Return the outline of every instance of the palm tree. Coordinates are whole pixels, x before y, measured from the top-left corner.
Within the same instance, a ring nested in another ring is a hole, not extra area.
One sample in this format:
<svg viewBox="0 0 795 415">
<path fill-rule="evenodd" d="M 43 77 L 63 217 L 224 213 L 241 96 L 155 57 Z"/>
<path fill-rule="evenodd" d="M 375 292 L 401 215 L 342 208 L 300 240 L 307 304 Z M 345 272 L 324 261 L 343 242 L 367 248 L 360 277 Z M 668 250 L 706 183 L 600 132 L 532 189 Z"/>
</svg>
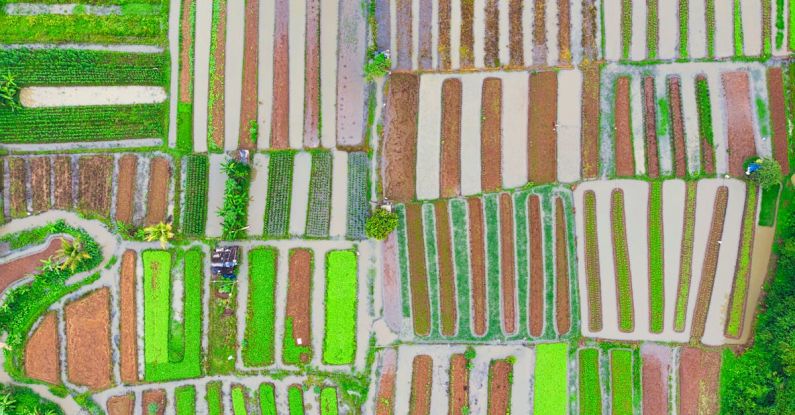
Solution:
<svg viewBox="0 0 795 415">
<path fill-rule="evenodd" d="M 145 240 L 149 242 L 157 240 L 159 241 L 162 248 L 165 248 L 169 240 L 173 238 L 175 235 L 172 231 L 172 226 L 173 225 L 161 222 L 156 225 L 151 226 L 144 228 Z"/>
<path fill-rule="evenodd" d="M 39 267 L 39 270 L 45 272 L 54 270 L 57 266 L 56 262 L 53 256 L 48 257 L 48 258 L 40 260 L 41 264 Z"/>
<path fill-rule="evenodd" d="M 90 254 L 84 251 L 83 248 L 82 243 L 78 240 L 71 242 L 63 238 L 61 247 L 54 256 L 56 260 L 63 261 L 59 267 L 62 271 L 67 269 L 73 273 L 83 261 L 90 258 Z"/>
<path fill-rule="evenodd" d="M 47 411 L 42 412 L 42 410 L 38 408 L 33 408 L 35 409 L 26 409 L 24 415 L 56 415 L 55 411 L 51 409 L 45 410 Z"/>
</svg>

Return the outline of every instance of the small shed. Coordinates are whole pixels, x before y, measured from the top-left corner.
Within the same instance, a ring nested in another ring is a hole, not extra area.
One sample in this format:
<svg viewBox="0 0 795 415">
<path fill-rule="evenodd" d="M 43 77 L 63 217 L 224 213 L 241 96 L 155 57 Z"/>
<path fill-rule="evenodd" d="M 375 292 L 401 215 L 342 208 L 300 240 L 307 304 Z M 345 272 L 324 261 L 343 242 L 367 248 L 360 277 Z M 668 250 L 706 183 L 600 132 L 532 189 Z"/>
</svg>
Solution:
<svg viewBox="0 0 795 415">
<path fill-rule="evenodd" d="M 239 254 L 239 246 L 223 246 L 215 248 L 211 255 L 211 272 L 213 276 L 221 276 L 227 278 L 236 278 L 235 271 L 238 264 Z"/>
</svg>

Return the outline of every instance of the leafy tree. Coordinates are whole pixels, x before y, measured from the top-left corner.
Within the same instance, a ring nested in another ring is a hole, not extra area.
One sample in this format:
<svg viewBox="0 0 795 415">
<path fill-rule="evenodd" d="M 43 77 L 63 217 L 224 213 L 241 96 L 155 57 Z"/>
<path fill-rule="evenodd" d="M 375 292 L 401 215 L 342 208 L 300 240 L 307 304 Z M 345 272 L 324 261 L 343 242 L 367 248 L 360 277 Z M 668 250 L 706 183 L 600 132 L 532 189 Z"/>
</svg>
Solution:
<svg viewBox="0 0 795 415">
<path fill-rule="evenodd" d="M 59 261 L 62 261 L 59 267 L 62 270 L 68 270 L 71 272 L 75 272 L 78 266 L 85 260 L 91 258 L 91 255 L 84 250 L 82 244 L 78 239 L 73 242 L 62 238 L 62 244 L 60 249 L 56 251 L 54 258 Z"/>
<path fill-rule="evenodd" d="M 16 400 L 9 394 L 5 393 L 0 395 L 0 415 L 11 415 L 15 413 Z"/>
<path fill-rule="evenodd" d="M 386 237 L 398 226 L 398 217 L 396 213 L 387 210 L 379 207 L 372 214 L 367 220 L 365 227 L 365 231 L 368 238 L 380 240 L 386 239 Z"/>
<path fill-rule="evenodd" d="M 240 161 L 234 160 L 230 160 L 222 165 L 223 171 L 227 174 L 228 178 L 225 184 L 224 204 L 217 214 L 223 218 L 222 222 L 224 238 L 229 239 L 236 239 L 246 226 L 246 215 L 249 198 L 248 191 L 250 176 L 250 165 Z"/>
<path fill-rule="evenodd" d="M 161 222 L 157 224 L 150 226 L 144 228 L 144 239 L 149 242 L 156 241 L 160 241 L 161 248 L 165 248 L 169 240 L 171 240 L 175 235 L 172 230 L 172 226 L 173 225 Z"/>
<path fill-rule="evenodd" d="M 782 170 L 780 165 L 776 160 L 769 158 L 759 158 L 754 162 L 760 165 L 758 169 L 749 175 L 749 178 L 758 185 L 765 189 L 778 184 L 782 182 L 783 178 Z"/>
<path fill-rule="evenodd" d="M 22 108 L 18 101 L 19 97 L 18 97 L 20 88 L 15 81 L 15 76 L 9 73 L 0 77 L 0 106 L 8 107 L 13 111 Z"/>
<path fill-rule="evenodd" d="M 389 73 L 392 63 L 391 59 L 388 52 L 382 51 L 383 52 L 378 52 L 372 55 L 365 66 L 364 73 L 367 81 L 371 81 L 384 76 Z"/>
</svg>

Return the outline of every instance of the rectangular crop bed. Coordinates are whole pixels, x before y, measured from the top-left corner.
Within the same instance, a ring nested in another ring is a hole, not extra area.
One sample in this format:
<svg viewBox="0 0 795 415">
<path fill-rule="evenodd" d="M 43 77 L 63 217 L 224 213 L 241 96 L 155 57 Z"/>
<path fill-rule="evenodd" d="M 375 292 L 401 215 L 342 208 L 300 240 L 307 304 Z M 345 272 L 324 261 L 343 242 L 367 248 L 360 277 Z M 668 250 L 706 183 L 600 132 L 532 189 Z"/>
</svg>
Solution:
<svg viewBox="0 0 795 415">
<path fill-rule="evenodd" d="M 356 353 L 357 303 L 358 274 L 357 256 L 355 251 L 332 251 L 327 254 L 326 261 L 325 320 L 325 333 L 323 349 L 323 361 L 328 364 L 335 365 L 352 364 Z"/>
<path fill-rule="evenodd" d="M 249 253 L 249 287 L 246 326 L 242 356 L 244 363 L 248 366 L 264 366 L 274 363 L 275 329 L 275 298 L 278 262 L 278 251 L 274 248 L 266 247 L 252 249 Z"/>
</svg>

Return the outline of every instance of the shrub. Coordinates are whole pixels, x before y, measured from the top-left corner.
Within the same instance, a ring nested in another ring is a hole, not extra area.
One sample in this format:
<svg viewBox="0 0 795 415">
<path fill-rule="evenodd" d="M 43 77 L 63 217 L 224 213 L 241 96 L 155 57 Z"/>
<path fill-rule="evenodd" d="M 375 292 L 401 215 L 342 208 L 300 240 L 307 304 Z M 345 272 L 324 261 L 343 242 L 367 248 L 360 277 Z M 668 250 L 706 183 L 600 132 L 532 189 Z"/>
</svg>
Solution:
<svg viewBox="0 0 795 415">
<path fill-rule="evenodd" d="M 766 189 L 779 184 L 783 179 L 783 173 L 780 165 L 776 160 L 769 158 L 760 158 L 755 161 L 759 165 L 759 169 L 750 174 L 749 177 L 752 181 L 764 189 Z"/>
<path fill-rule="evenodd" d="M 222 208 L 218 211 L 218 215 L 222 217 L 223 237 L 226 239 L 237 239 L 244 230 L 246 225 L 250 176 L 250 165 L 246 163 L 232 159 L 221 165 L 228 178 L 225 185 L 224 204 Z"/>
<path fill-rule="evenodd" d="M 383 240 L 397 227 L 398 221 L 398 217 L 395 212 L 391 212 L 379 207 L 373 211 L 372 215 L 368 218 L 365 227 L 367 237 L 372 239 Z"/>
<path fill-rule="evenodd" d="M 14 111 L 21 108 L 21 106 L 18 101 L 19 99 L 19 86 L 16 84 L 14 75 L 9 73 L 0 77 L 0 106 L 7 107 Z"/>
<path fill-rule="evenodd" d="M 373 54 L 365 65 L 364 73 L 367 81 L 371 81 L 384 76 L 389 73 L 392 63 L 388 51 L 381 51 Z"/>
</svg>

